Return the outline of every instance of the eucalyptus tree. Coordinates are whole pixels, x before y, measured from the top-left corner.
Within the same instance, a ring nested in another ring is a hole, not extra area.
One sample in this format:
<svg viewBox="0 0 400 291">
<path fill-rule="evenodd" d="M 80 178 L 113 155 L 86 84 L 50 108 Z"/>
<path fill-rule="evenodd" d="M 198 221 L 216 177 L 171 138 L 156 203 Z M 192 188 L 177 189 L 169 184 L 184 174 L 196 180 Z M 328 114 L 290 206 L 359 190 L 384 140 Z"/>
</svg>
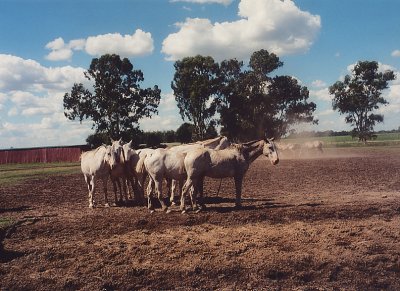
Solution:
<svg viewBox="0 0 400 291">
<path fill-rule="evenodd" d="M 296 79 L 290 76 L 271 76 L 271 73 L 283 65 L 278 56 L 265 50 L 261 50 L 253 53 L 250 59 L 247 71 L 243 69 L 244 64 L 234 59 L 221 62 L 220 68 L 222 83 L 220 87 L 220 93 L 218 105 L 218 111 L 221 117 L 222 133 L 239 140 L 254 139 L 259 138 L 264 135 L 264 130 L 268 129 L 270 135 L 278 138 L 288 133 L 292 126 L 298 123 L 305 122 L 317 123 L 313 116 L 317 104 L 308 101 L 309 97 L 309 91 L 305 86 L 301 86 Z"/>
<path fill-rule="evenodd" d="M 193 125 L 195 139 L 206 139 L 207 133 L 215 122 L 216 104 L 216 99 L 220 85 L 219 66 L 212 57 L 198 55 L 194 57 L 187 57 L 174 63 L 175 72 L 173 80 L 171 84 L 180 113 L 183 120 L 188 119 Z"/>
<path fill-rule="evenodd" d="M 383 90 L 388 88 L 390 81 L 394 80 L 396 76 L 392 70 L 387 70 L 383 72 L 379 70 L 379 64 L 375 61 L 360 61 L 353 67 L 351 75 L 346 75 L 343 81 L 338 81 L 329 87 L 329 91 L 333 98 L 332 105 L 334 110 L 338 110 L 340 114 L 345 114 L 345 121 L 353 126 L 352 135 L 359 138 L 359 140 L 365 142 L 372 137 L 374 126 L 378 123 L 383 122 L 384 116 L 376 112 L 381 106 L 389 103 L 382 95 Z"/>
<path fill-rule="evenodd" d="M 93 127 L 96 133 L 105 133 L 111 138 L 117 139 L 126 132 L 135 132 L 139 127 L 139 120 L 144 117 L 149 117 L 159 112 L 157 110 L 160 100 L 160 91 L 157 85 L 152 88 L 141 88 L 141 83 L 145 80 L 141 70 L 135 70 L 131 62 L 126 58 L 121 59 L 119 55 L 113 54 L 107 54 L 97 58 L 92 59 L 89 69 L 84 74 L 87 79 L 93 83 L 92 90 L 85 88 L 82 83 L 75 83 L 72 88 L 70 93 L 66 93 L 63 100 L 64 106 L 64 114 L 68 119 L 73 120 L 77 119 L 81 122 L 85 119 L 89 119 L 93 121 L 92 129 Z"/>
</svg>

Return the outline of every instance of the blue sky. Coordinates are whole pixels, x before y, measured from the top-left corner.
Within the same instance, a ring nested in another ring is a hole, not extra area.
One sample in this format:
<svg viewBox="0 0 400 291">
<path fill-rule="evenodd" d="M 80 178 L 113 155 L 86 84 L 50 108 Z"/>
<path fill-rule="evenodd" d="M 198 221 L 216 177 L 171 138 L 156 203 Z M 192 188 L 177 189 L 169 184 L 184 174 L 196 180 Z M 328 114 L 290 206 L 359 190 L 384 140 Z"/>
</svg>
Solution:
<svg viewBox="0 0 400 291">
<path fill-rule="evenodd" d="M 213 56 L 218 62 L 228 57 L 247 61 L 253 52 L 262 48 L 277 54 L 284 63 L 283 67 L 274 73 L 293 76 L 310 89 L 310 99 L 317 104 L 316 116 L 319 120 L 318 126 L 300 125 L 299 130 L 347 130 L 351 128 L 344 123 L 344 117 L 333 111 L 327 88 L 348 73 L 351 68 L 358 60 L 378 61 L 382 70 L 389 69 L 394 70 L 398 77 L 383 94 L 390 103 L 379 110 L 385 117 L 385 122 L 377 126 L 377 130 L 398 128 L 400 123 L 400 21 L 398 16 L 400 1 L 394 0 L 311 1 L 307 0 L 145 0 L 0 0 L 0 148 L 10 148 L 82 144 L 91 132 L 91 121 L 81 123 L 67 120 L 63 115 L 62 98 L 65 92 L 69 92 L 74 82 L 84 82 L 89 87 L 83 76 L 92 59 L 106 53 L 116 53 L 131 60 L 135 68 L 143 71 L 145 80 L 142 87 L 158 85 L 163 92 L 158 116 L 140 121 L 142 130 L 176 130 L 183 121 L 179 115 L 170 85 L 174 74 L 173 62 L 183 57 L 199 54 Z"/>
</svg>

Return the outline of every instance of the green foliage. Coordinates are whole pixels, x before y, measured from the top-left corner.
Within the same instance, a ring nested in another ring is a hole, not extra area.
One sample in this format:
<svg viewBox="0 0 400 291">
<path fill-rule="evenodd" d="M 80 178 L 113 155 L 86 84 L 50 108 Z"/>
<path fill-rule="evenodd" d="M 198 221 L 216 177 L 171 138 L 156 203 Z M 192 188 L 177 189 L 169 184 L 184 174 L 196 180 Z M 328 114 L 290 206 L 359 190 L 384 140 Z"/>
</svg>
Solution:
<svg viewBox="0 0 400 291">
<path fill-rule="evenodd" d="M 382 97 L 382 90 L 388 88 L 388 81 L 394 80 L 396 76 L 393 71 L 389 70 L 385 72 L 379 72 L 379 66 L 377 62 L 373 61 L 359 61 L 352 71 L 352 75 L 346 75 L 343 81 L 338 81 L 329 88 L 330 94 L 334 95 L 332 105 L 334 110 L 338 110 L 340 114 L 344 114 L 346 122 L 354 126 L 352 135 L 360 140 L 365 142 L 372 137 L 375 124 L 383 122 L 384 116 L 380 114 L 375 114 L 374 111 L 378 109 L 382 105 L 388 104 L 388 101 Z"/>
<path fill-rule="evenodd" d="M 188 143 L 192 141 L 193 129 L 193 125 L 188 123 L 184 123 L 177 129 L 176 134 L 176 140 L 182 143 Z"/>
<path fill-rule="evenodd" d="M 280 76 L 270 77 L 269 74 L 283 65 L 277 56 L 262 49 L 252 54 L 249 64 L 249 70 L 243 70 L 243 63 L 236 60 L 222 61 L 220 68 L 222 83 L 220 90 L 219 106 L 218 110 L 221 116 L 222 134 L 226 135 L 232 139 L 245 140 L 263 137 L 267 128 L 269 136 L 278 138 L 288 133 L 292 125 L 302 122 L 317 122 L 312 115 L 316 108 L 316 103 L 308 102 L 309 92 L 307 88 L 299 85 L 297 80 L 289 76 Z"/>
<path fill-rule="evenodd" d="M 106 133 L 95 133 L 90 135 L 89 135 L 86 140 L 88 146 L 92 149 L 96 148 L 103 144 L 110 144 L 111 142 L 109 135 Z"/>
<path fill-rule="evenodd" d="M 205 57 L 199 55 L 195 57 L 188 57 L 174 63 L 175 71 L 174 78 L 171 84 L 182 119 L 186 118 L 193 123 L 195 139 L 205 139 L 207 130 L 214 120 L 214 116 L 216 112 L 216 103 L 214 99 L 217 95 L 219 88 L 220 81 L 219 76 L 219 67 L 212 57 Z"/>
<path fill-rule="evenodd" d="M 133 66 L 127 58 L 121 60 L 119 56 L 106 54 L 98 58 L 93 59 L 89 68 L 85 75 L 88 80 L 94 82 L 92 91 L 88 90 L 81 84 L 74 84 L 70 93 L 64 94 L 64 113 L 67 118 L 71 120 L 77 119 L 81 122 L 85 119 L 92 119 L 96 133 L 105 133 L 111 138 L 115 139 L 120 138 L 122 132 L 129 131 L 134 131 L 138 129 L 138 121 L 144 117 L 149 117 L 153 114 L 157 113 L 157 108 L 160 101 L 160 91 L 157 86 L 150 88 L 142 89 L 139 84 L 144 81 L 143 73 L 139 70 L 134 70 Z"/>
</svg>

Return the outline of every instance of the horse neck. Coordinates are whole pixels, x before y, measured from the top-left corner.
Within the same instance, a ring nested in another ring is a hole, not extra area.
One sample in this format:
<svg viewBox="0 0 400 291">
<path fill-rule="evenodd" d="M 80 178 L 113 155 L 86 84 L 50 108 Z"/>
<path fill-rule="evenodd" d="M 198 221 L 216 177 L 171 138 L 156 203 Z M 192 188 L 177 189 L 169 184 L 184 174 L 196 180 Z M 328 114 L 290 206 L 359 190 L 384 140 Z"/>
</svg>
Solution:
<svg viewBox="0 0 400 291">
<path fill-rule="evenodd" d="M 258 141 L 251 142 L 244 144 L 243 145 L 243 150 L 244 156 L 247 162 L 250 164 L 260 156 L 263 152 L 264 142 L 265 144 L 264 140 L 260 140 Z"/>
<path fill-rule="evenodd" d="M 213 139 L 211 139 L 207 140 L 200 143 L 204 146 L 210 148 L 218 146 L 222 138 L 221 136 Z"/>
</svg>

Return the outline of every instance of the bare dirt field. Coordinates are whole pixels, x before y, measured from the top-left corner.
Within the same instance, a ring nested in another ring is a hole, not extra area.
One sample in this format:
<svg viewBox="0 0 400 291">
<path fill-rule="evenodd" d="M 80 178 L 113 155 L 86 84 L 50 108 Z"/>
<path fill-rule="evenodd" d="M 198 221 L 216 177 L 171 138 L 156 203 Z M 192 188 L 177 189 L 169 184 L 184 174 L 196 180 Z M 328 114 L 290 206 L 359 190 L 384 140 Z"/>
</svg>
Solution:
<svg viewBox="0 0 400 291">
<path fill-rule="evenodd" d="M 2 235 L 4 249 L 0 254 L 0 290 L 104 290 L 175 289 L 182 290 L 201 289 L 248 290 L 252 289 L 287 290 L 400 290 L 400 148 L 355 148 L 349 149 L 326 149 L 323 155 L 312 158 L 297 159 L 283 158 L 277 166 L 273 166 L 262 156 L 251 165 L 246 176 L 243 191 L 243 210 L 234 210 L 234 180 L 224 180 L 217 197 L 219 181 L 210 179 L 205 182 L 208 209 L 200 213 L 181 214 L 177 205 L 169 215 L 159 210 L 151 215 L 145 207 L 131 206 L 89 209 L 86 186 L 82 175 L 54 176 L 29 181 L 16 187 L 1 187 L 0 192 L 0 217 L 14 220 L 15 224 Z M 97 193 L 97 201 L 102 205 L 103 197 Z"/>
</svg>

